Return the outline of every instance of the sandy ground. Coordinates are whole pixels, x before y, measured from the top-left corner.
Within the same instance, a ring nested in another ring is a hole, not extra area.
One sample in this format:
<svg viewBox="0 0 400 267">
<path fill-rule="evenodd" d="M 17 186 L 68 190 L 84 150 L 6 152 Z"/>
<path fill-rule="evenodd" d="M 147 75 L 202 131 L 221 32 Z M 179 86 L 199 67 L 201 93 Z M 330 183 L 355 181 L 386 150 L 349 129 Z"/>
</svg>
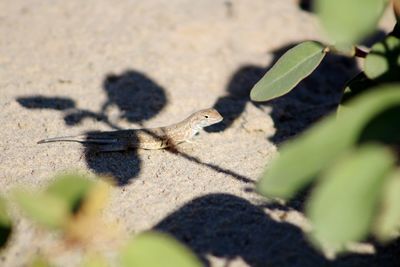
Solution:
<svg viewBox="0 0 400 267">
<path fill-rule="evenodd" d="M 91 174 L 111 175 L 118 185 L 113 188 L 111 203 L 106 216 L 124 224 L 131 234 L 150 229 L 157 229 L 171 234 L 189 246 L 208 266 L 399 266 L 399 246 L 376 248 L 376 254 L 352 254 L 330 262 L 307 244 L 302 232 L 308 224 L 301 213 L 301 200 L 286 206 L 270 204 L 253 192 L 254 183 L 263 169 L 277 153 L 279 143 L 297 134 L 330 110 L 339 100 L 338 88 L 357 71 L 357 64 L 352 60 L 330 56 L 315 74 L 299 85 L 296 91 L 282 98 L 263 104 L 251 103 L 248 98 L 250 88 L 282 53 L 304 39 L 322 40 L 313 14 L 299 9 L 295 2 L 290 0 L 213 0 L 191 1 L 186 0 L 112 1 L 38 1 L 0 1 L 0 137 L 0 187 L 3 194 L 20 185 L 40 188 L 47 184 L 57 172 L 74 169 Z M 133 151 L 122 153 L 90 154 L 78 144 L 67 143 L 36 145 L 36 141 L 48 137 L 79 134 L 87 131 L 124 128 L 157 127 L 177 122 L 196 110 L 207 107 L 216 107 L 225 118 L 224 122 L 201 133 L 196 144 L 183 144 L 175 154 L 167 151 Z M 23 266 L 32 255 L 42 249 L 42 236 L 29 221 L 17 216 L 16 232 L 8 249 L 1 255 L 1 266 Z M 75 266 L 79 259 L 79 253 L 56 258 L 58 266 Z"/>
</svg>

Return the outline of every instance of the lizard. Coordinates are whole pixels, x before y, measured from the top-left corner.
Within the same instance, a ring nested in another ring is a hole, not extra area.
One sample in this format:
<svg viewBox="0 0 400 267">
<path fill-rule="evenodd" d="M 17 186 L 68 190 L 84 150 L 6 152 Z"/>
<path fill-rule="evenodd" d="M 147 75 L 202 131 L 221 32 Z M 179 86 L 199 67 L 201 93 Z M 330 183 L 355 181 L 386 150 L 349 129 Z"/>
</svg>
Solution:
<svg viewBox="0 0 400 267">
<path fill-rule="evenodd" d="M 82 135 L 57 137 L 44 139 L 37 142 L 39 144 L 53 142 L 79 142 L 99 152 L 103 152 L 122 151 L 134 148 L 144 149 L 149 150 L 169 148 L 184 142 L 189 142 L 203 128 L 220 122 L 224 119 L 219 112 L 213 108 L 208 108 L 196 112 L 191 115 L 182 121 L 168 126 L 153 128 L 132 129 L 97 132 L 90 132 Z"/>
</svg>

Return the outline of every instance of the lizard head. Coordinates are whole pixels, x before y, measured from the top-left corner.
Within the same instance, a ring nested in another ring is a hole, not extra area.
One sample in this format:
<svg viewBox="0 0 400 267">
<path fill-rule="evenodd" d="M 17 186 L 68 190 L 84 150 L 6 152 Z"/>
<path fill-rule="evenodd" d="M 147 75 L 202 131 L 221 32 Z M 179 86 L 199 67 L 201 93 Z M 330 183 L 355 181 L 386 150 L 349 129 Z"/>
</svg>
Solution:
<svg viewBox="0 0 400 267">
<path fill-rule="evenodd" d="M 217 123 L 223 120 L 223 118 L 219 112 L 215 109 L 214 108 L 210 108 L 208 109 L 200 110 L 192 115 L 192 122 L 194 122 L 198 127 L 203 128 Z"/>
</svg>

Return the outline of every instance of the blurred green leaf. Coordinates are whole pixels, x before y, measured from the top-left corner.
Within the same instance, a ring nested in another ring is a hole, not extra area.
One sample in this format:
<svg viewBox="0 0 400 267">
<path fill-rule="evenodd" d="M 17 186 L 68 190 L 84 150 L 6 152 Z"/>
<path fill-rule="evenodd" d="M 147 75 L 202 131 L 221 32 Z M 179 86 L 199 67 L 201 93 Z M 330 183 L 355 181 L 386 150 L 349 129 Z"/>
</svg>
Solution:
<svg viewBox="0 0 400 267">
<path fill-rule="evenodd" d="M 84 267 L 108 267 L 109 265 L 106 259 L 101 255 L 96 253 L 97 254 L 92 254 L 88 255 L 84 258 L 83 263 L 79 266 Z"/>
<path fill-rule="evenodd" d="M 368 35 L 374 32 L 379 20 L 382 15 L 388 1 L 386 0 L 334 0 L 336 1 L 328 0 L 316 0 L 315 5 L 316 11 L 326 32 L 335 43 L 349 45 L 356 44 Z"/>
<path fill-rule="evenodd" d="M 171 237 L 161 233 L 153 232 L 146 232 L 134 238 L 122 252 L 121 257 L 122 266 L 127 267 L 135 266 L 158 267 L 200 267 L 202 265 L 195 255 L 187 248 Z"/>
<path fill-rule="evenodd" d="M 380 80 L 389 81 L 395 81 L 400 79 L 399 75 L 400 71 L 400 39 L 394 36 L 387 36 L 384 40 L 374 45 L 365 60 L 365 64 L 364 69 L 367 76 L 371 79 L 375 79 L 379 78 Z"/>
<path fill-rule="evenodd" d="M 32 267 L 50 267 L 52 266 L 47 259 L 46 259 L 42 256 L 36 256 L 33 260 L 29 266 Z"/>
<path fill-rule="evenodd" d="M 291 197 L 299 190 L 309 184 L 312 180 L 320 171 L 328 166 L 340 155 L 352 146 L 360 141 L 360 135 L 365 133 L 367 129 L 365 128 L 374 117 L 391 108 L 400 105 L 400 85 L 388 85 L 374 88 L 357 98 L 347 104 L 348 110 L 341 112 L 337 118 L 335 114 L 333 114 L 303 133 L 298 137 L 285 143 L 281 148 L 279 157 L 274 160 L 264 173 L 258 184 L 257 189 L 262 195 L 269 196 L 287 198 Z M 367 139 L 364 140 L 371 141 L 371 138 Z"/>
<path fill-rule="evenodd" d="M 1 196 L 0 198 L 0 249 L 4 247 L 7 243 L 11 234 L 12 230 L 12 222 L 7 211 L 6 202 Z"/>
<path fill-rule="evenodd" d="M 251 99 L 254 101 L 264 101 L 272 99 L 285 94 L 295 87 L 299 82 L 307 76 L 318 66 L 325 55 L 324 47 L 319 43 L 311 41 L 307 41 L 299 44 L 286 52 L 276 63 L 252 89 L 250 95 Z"/>
<path fill-rule="evenodd" d="M 90 190 L 94 184 L 94 182 L 84 177 L 77 175 L 72 174 L 69 174 L 56 177 L 54 182 L 50 184 L 46 191 L 46 192 L 59 198 L 65 200 L 69 207 L 71 213 L 76 211 L 79 207 L 82 201 Z"/>
<path fill-rule="evenodd" d="M 389 177 L 388 181 L 385 185 L 384 190 L 382 196 L 383 197 L 381 210 L 383 210 L 378 218 L 377 223 L 375 227 L 375 232 L 378 238 L 382 241 L 387 241 L 397 236 L 400 229 L 400 170 L 398 169 Z"/>
<path fill-rule="evenodd" d="M 397 104 L 386 109 L 377 114 L 369 120 L 367 124 L 363 127 L 361 131 L 358 139 L 358 143 L 363 143 L 371 141 L 378 142 L 384 144 L 393 146 L 400 145 L 400 104 Z"/>
<path fill-rule="evenodd" d="M 69 216 L 68 206 L 66 202 L 50 194 L 46 193 L 34 193 L 18 190 L 14 192 L 15 199 L 17 203 L 27 215 L 33 219 L 37 222 L 45 226 L 52 228 L 59 228 L 65 224 Z"/>
<path fill-rule="evenodd" d="M 387 174 L 393 167 L 395 162 L 395 158 L 390 151 L 382 146 L 374 145 L 366 145 L 358 149 L 353 151 L 338 161 L 324 176 L 312 194 L 309 201 L 307 212 L 313 226 L 313 230 L 311 234 L 312 239 L 317 246 L 337 252 L 343 250 L 348 243 L 359 241 L 366 237 L 372 224 L 373 217 L 377 209 L 378 199 Z"/>
<path fill-rule="evenodd" d="M 282 145 L 279 157 L 272 161 L 270 166 L 266 169 L 257 185 L 257 190 L 262 194 L 268 197 L 276 197 L 289 198 L 311 181 L 318 172 L 323 168 L 333 159 L 342 153 L 352 142 L 353 137 L 351 132 L 338 130 L 343 127 L 337 122 L 334 116 L 330 116 L 329 118 L 318 124 L 297 138 L 289 141 Z"/>
</svg>

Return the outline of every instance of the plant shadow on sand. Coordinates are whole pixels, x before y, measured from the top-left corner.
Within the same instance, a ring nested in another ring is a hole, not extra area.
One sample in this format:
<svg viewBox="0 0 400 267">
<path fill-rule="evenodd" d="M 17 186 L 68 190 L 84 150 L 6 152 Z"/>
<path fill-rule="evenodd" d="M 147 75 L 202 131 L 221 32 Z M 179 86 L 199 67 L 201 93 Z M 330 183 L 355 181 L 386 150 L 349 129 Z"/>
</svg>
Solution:
<svg viewBox="0 0 400 267">
<path fill-rule="evenodd" d="M 101 107 L 101 114 L 108 114 L 107 109 L 113 105 L 117 105 L 120 114 L 119 119 L 125 119 L 131 122 L 140 124 L 156 115 L 164 108 L 167 103 L 167 97 L 164 89 L 151 79 L 139 72 L 130 70 L 125 72 L 121 75 L 108 75 L 104 81 L 103 88 L 107 94 L 107 100 Z M 141 159 L 138 157 L 136 149 L 131 149 L 127 151 L 99 153 L 89 148 L 85 148 L 85 155 L 86 161 L 89 167 L 99 174 L 108 174 L 115 178 L 119 185 L 124 185 L 139 174 L 140 170 Z M 116 130 L 121 128 L 111 124 L 109 125 Z"/>
<path fill-rule="evenodd" d="M 354 60 L 342 56 L 332 55 L 328 54 L 319 67 L 308 77 L 297 85 L 296 88 L 289 93 L 276 99 L 266 102 L 257 103 L 250 100 L 249 95 L 251 89 L 286 51 L 299 43 L 292 43 L 276 50 L 272 51 L 273 57 L 272 63 L 265 67 L 252 65 L 245 65 L 238 69 L 232 76 L 226 88 L 226 94 L 217 100 L 214 106 L 221 113 L 224 118 L 223 122 L 217 125 L 207 128 L 206 131 L 211 132 L 222 131 L 230 127 L 234 120 L 242 114 L 247 104 L 250 103 L 258 108 L 262 110 L 266 107 L 273 107 L 270 116 L 272 117 L 276 130 L 275 134 L 269 140 L 275 143 L 279 143 L 293 136 L 298 134 L 324 115 L 335 109 L 339 102 L 345 82 L 353 76 L 359 71 Z"/>
<path fill-rule="evenodd" d="M 399 241 L 386 246 L 380 246 L 375 243 L 376 253 L 372 255 L 349 254 L 333 261 L 329 261 L 307 243 L 299 229 L 292 225 L 272 220 L 261 208 L 235 196 L 223 194 L 214 194 L 195 199 L 167 217 L 154 227 L 157 230 L 168 232 L 191 247 L 203 260 L 207 264 L 206 255 L 210 254 L 216 256 L 231 259 L 238 256 L 251 266 L 399 266 L 400 262 L 396 256 L 400 251 Z M 298 43 L 294 43 L 273 51 L 273 59 L 271 64 L 266 67 L 251 65 L 243 66 L 235 72 L 227 86 L 226 93 L 215 102 L 214 106 L 222 115 L 224 119 L 223 123 L 204 129 L 209 132 L 217 132 L 226 130 L 243 112 L 248 103 L 262 110 L 266 107 L 272 107 L 271 115 L 277 132 L 268 140 L 278 144 L 302 132 L 319 119 L 336 109 L 342 95 L 342 91 L 347 81 L 360 71 L 354 59 L 328 54 L 320 66 L 291 92 L 279 98 L 263 103 L 255 103 L 250 100 L 249 95 L 251 89 L 254 85 L 285 52 Z M 285 206 L 278 208 L 284 210 L 293 209 L 302 211 L 310 188 L 308 187 Z M 277 207 L 273 204 L 272 209 Z"/>
<path fill-rule="evenodd" d="M 229 266 L 229 261 L 239 257 L 252 267 L 280 266 L 284 267 L 295 266 L 310 267 L 319 266 L 399 266 L 400 260 L 398 256 L 400 252 L 399 241 L 384 248 L 378 247 L 375 255 L 350 254 L 332 261 L 328 260 L 320 253 L 310 246 L 300 229 L 288 223 L 275 221 L 266 214 L 262 207 L 257 206 L 242 198 L 228 194 L 217 193 L 203 196 L 194 199 L 156 224 L 153 229 L 170 234 L 191 248 L 200 258 L 206 266 L 210 266 L 206 256 L 211 255 L 228 260 L 225 266 Z"/>
<path fill-rule="evenodd" d="M 107 99 L 100 108 L 100 112 L 78 108 L 74 100 L 68 97 L 50 96 L 52 97 L 39 95 L 24 97 L 18 97 L 17 102 L 22 106 L 29 109 L 50 109 L 63 112 L 65 123 L 70 126 L 74 126 L 80 124 L 84 119 L 91 118 L 103 123 L 116 130 L 121 129 L 118 125 L 110 120 L 108 113 L 108 109 L 115 105 L 118 109 L 119 115 L 118 119 L 124 119 L 130 122 L 140 124 L 156 115 L 164 108 L 167 103 L 167 97 L 164 89 L 141 72 L 133 70 L 128 70 L 119 75 L 107 75 L 103 83 L 103 89 L 106 93 Z M 136 150 L 132 150 L 121 152 L 98 153 L 94 150 L 87 147 L 84 150 L 84 156 L 88 166 L 91 169 L 96 173 L 102 175 L 109 175 L 113 177 L 119 185 L 127 184 L 132 179 L 138 175 L 140 171 L 141 160 L 138 156 Z"/>
<path fill-rule="evenodd" d="M 128 70 L 119 75 L 107 75 L 103 82 L 103 89 L 107 96 L 106 101 L 95 111 L 77 107 L 75 101 L 68 97 L 36 95 L 16 98 L 19 104 L 30 109 L 51 109 L 63 113 L 65 123 L 70 126 L 79 125 L 84 119 L 91 118 L 105 124 L 114 129 L 121 128 L 109 118 L 109 109 L 114 106 L 118 107 L 119 115 L 118 119 L 124 119 L 130 122 L 140 124 L 158 114 L 167 104 L 165 89 L 141 72 L 134 70 Z M 277 130 L 271 141 L 279 142 L 299 132 L 335 107 L 339 100 L 341 92 L 338 90 L 349 76 L 345 69 L 355 69 L 355 63 L 347 58 L 335 56 L 328 56 L 314 74 L 298 85 L 298 88 L 287 95 L 267 103 L 251 103 L 261 109 L 266 106 L 272 106 L 272 116 Z M 263 75 L 270 67 L 254 66 L 242 66 L 232 77 L 227 87 L 226 94 L 218 98 L 214 106 L 224 117 L 224 122 L 204 129 L 209 132 L 223 131 L 231 125 L 234 119 L 240 116 L 244 109 L 246 104 L 250 102 L 249 95 L 250 89 Z M 125 152 L 97 153 L 85 148 L 84 154 L 88 167 L 98 174 L 113 176 L 119 185 L 124 185 L 139 174 L 141 161 L 134 149 Z M 243 182 L 251 182 L 251 180 L 232 171 L 213 165 L 206 166 L 218 172 L 223 172 Z M 281 55 L 296 44 L 290 44 L 273 52 L 275 62 Z M 180 152 L 181 156 L 197 164 L 206 165 L 198 159 Z"/>
<path fill-rule="evenodd" d="M 399 266 L 399 244 L 395 243 L 384 248 L 378 247 L 376 255 L 357 255 L 351 254 L 333 261 L 328 261 L 318 252 L 311 248 L 304 238 L 301 230 L 291 224 L 273 221 L 265 212 L 262 207 L 254 205 L 245 199 L 230 194 L 211 194 L 194 199 L 155 225 L 154 229 L 170 233 L 193 249 L 207 265 L 206 256 L 210 254 L 228 259 L 240 257 L 251 266 Z M 315 72 L 290 93 L 280 98 L 264 103 L 251 103 L 249 96 L 250 89 L 272 65 L 266 67 L 250 65 L 241 67 L 233 75 L 227 87 L 225 95 L 218 98 L 214 106 L 225 118 L 221 124 L 205 129 L 210 132 L 223 131 L 231 126 L 232 122 L 241 115 L 246 105 L 250 103 L 261 109 L 265 107 L 272 107 L 271 115 L 277 131 L 270 141 L 279 143 L 302 131 L 313 122 L 335 108 L 341 96 L 341 86 L 358 70 L 353 60 L 336 56 L 328 56 Z M 52 109 L 63 113 L 66 124 L 72 126 L 79 124 L 85 118 L 95 119 L 114 129 L 121 129 L 110 120 L 107 111 L 114 104 L 120 112 L 120 118 L 140 124 L 156 115 L 163 109 L 167 102 L 165 90 L 139 71 L 128 70 L 120 75 L 110 75 L 105 78 L 103 87 L 108 98 L 98 112 L 77 108 L 74 99 L 66 97 L 31 96 L 17 98 L 18 103 L 29 109 Z M 134 149 L 126 152 L 96 153 L 85 149 L 85 159 L 88 166 L 98 174 L 111 174 L 121 186 L 126 184 L 140 172 L 141 160 Z M 274 61 L 295 44 L 291 44 L 274 51 Z M 210 165 L 214 170 L 224 172 L 232 176 L 237 175 L 229 170 L 222 169 L 217 166 Z M 191 156 L 181 154 L 189 160 L 199 164 L 204 164 Z M 247 177 L 237 176 L 240 181 L 248 182 Z M 274 207 L 269 208 L 287 209 L 288 207 Z"/>
<path fill-rule="evenodd" d="M 119 113 L 118 119 L 123 119 L 140 125 L 145 121 L 150 119 L 161 111 L 167 103 L 167 99 L 165 89 L 161 87 L 145 75 L 137 71 L 129 70 L 120 75 L 108 75 L 103 82 L 103 88 L 107 95 L 107 100 L 101 105 L 100 112 L 78 108 L 74 100 L 68 97 L 52 96 L 51 97 L 38 95 L 25 97 L 18 97 L 17 102 L 22 106 L 29 109 L 50 109 L 63 112 L 65 123 L 70 126 L 74 126 L 79 124 L 86 118 L 94 119 L 107 125 L 114 130 L 120 130 L 121 128 L 109 118 L 109 114 L 108 109 L 115 105 L 118 109 Z M 141 162 L 136 149 L 130 149 L 126 151 L 100 152 L 105 148 L 89 145 L 84 148 L 84 156 L 88 167 L 93 170 L 96 174 L 103 175 L 108 175 L 114 178 L 115 182 L 119 185 L 126 185 L 135 177 L 139 174 Z M 246 183 L 252 183 L 252 180 L 231 170 L 209 163 L 204 163 L 201 160 L 175 148 L 167 150 L 174 153 L 196 164 L 200 164 L 217 172 L 225 173 L 233 178 Z M 101 134 L 100 132 L 92 131 L 84 133 L 88 135 Z M 134 139 L 137 138 L 132 131 L 131 142 L 135 143 Z"/>
</svg>

